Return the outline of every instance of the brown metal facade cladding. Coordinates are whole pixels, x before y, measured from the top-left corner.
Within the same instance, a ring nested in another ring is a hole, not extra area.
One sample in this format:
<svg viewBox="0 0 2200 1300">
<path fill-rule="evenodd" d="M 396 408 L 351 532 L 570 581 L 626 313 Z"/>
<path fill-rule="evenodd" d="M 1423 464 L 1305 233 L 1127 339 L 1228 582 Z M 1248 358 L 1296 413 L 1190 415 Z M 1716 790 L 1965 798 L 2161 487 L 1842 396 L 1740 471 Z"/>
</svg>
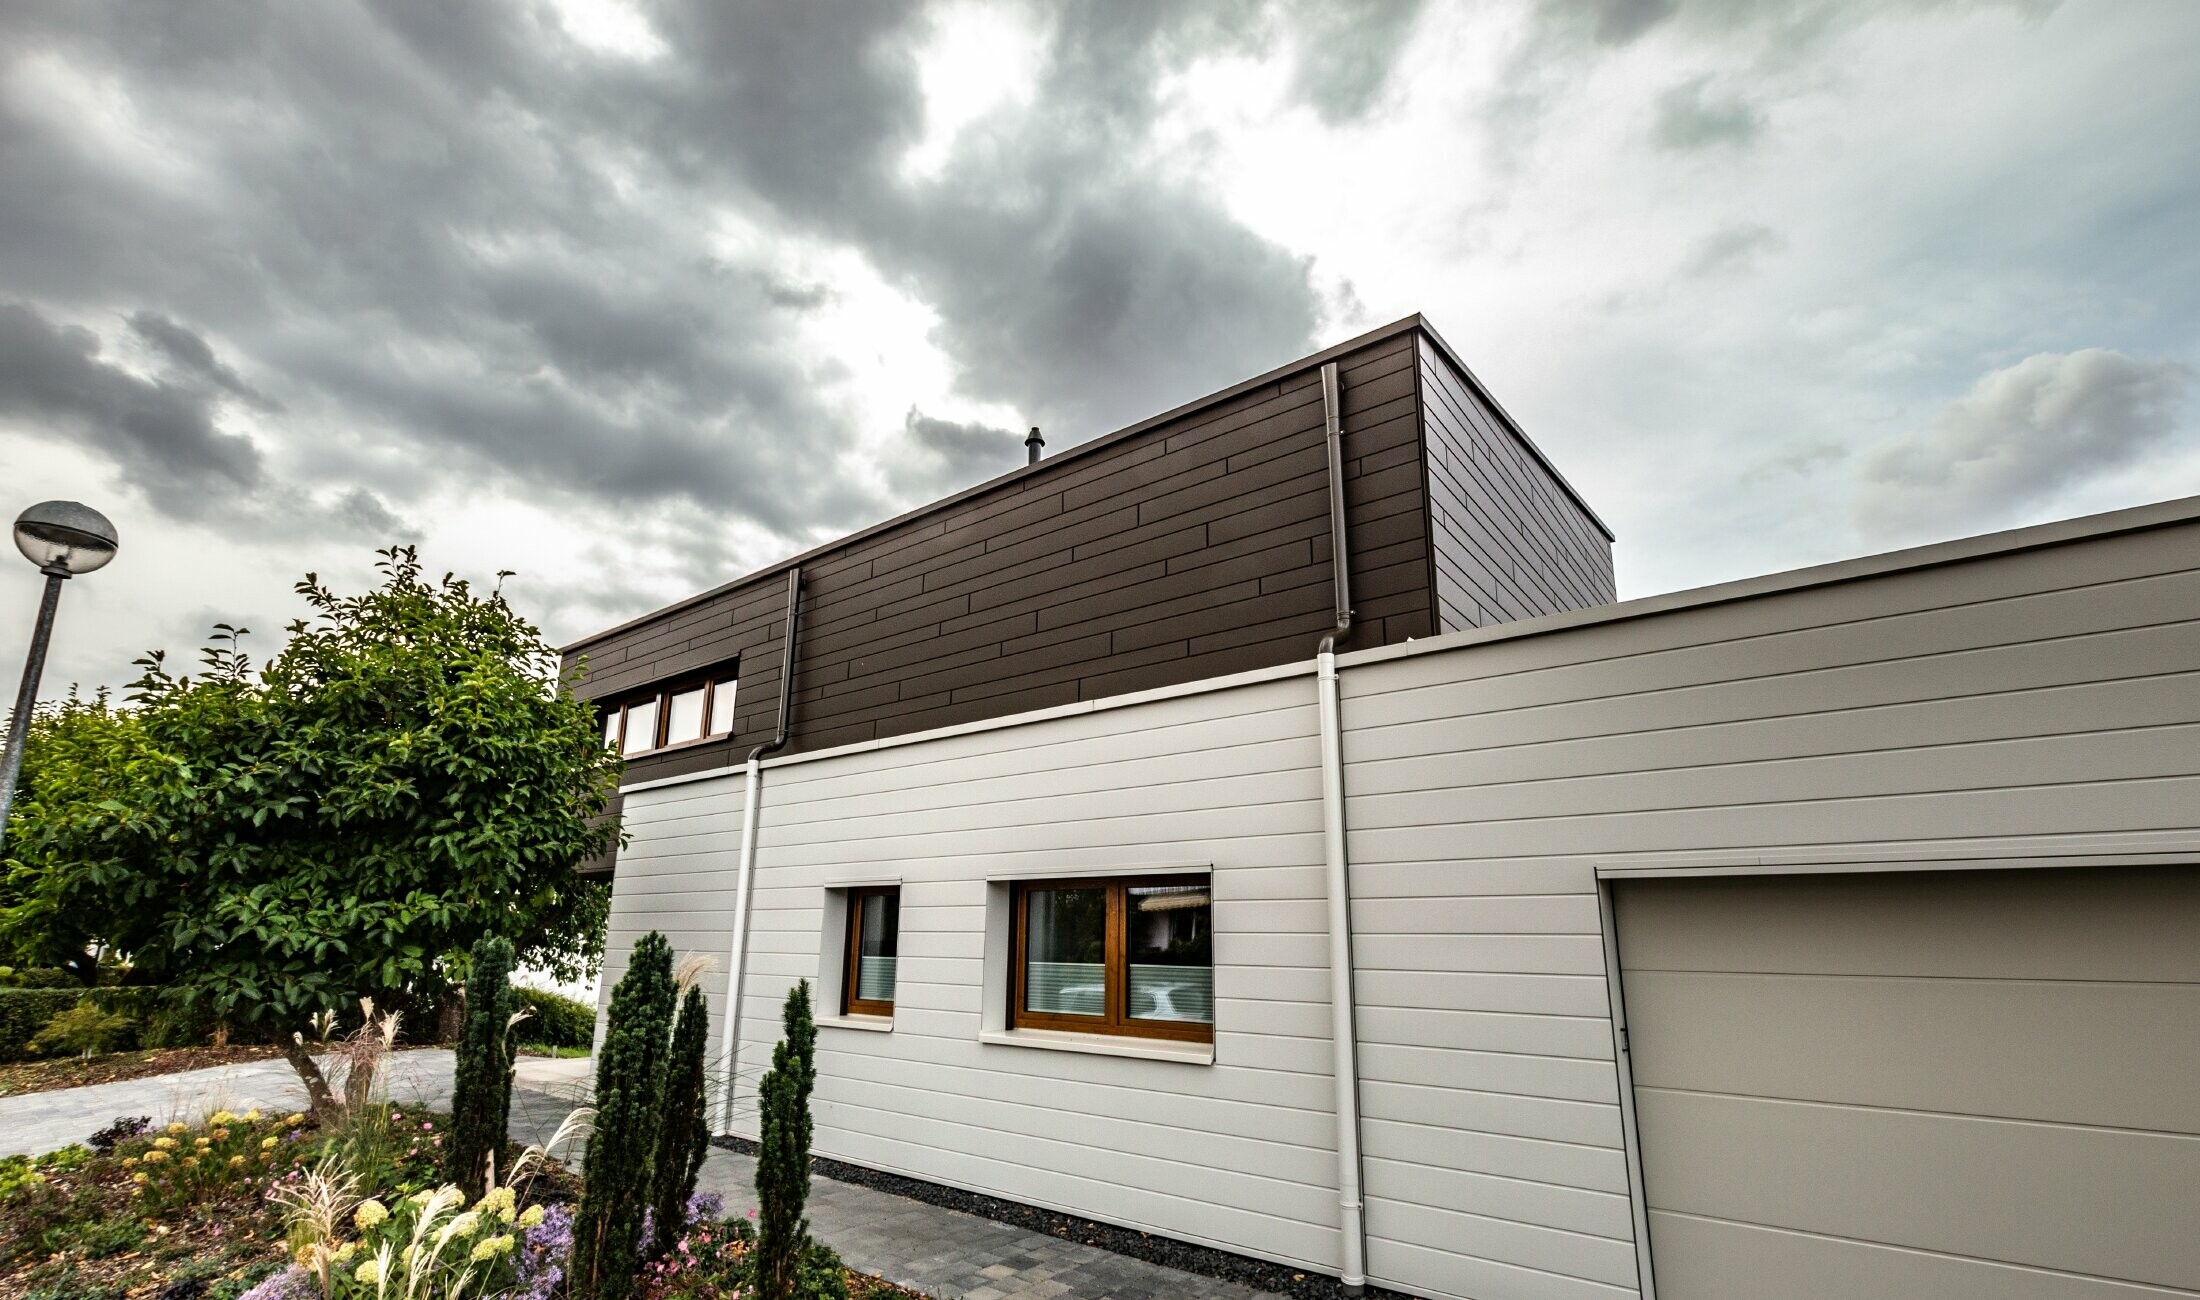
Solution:
<svg viewBox="0 0 2200 1300">
<path fill-rule="evenodd" d="M 1358 649 L 1612 600 L 1610 536 L 1424 323 L 1414 316 L 566 648 L 567 662 L 586 661 L 579 694 L 607 702 L 738 659 L 739 688 L 734 731 L 711 741 L 629 760 L 630 783 L 726 766 L 774 733 L 789 563 L 802 564 L 804 588 L 788 753 L 815 750 L 1305 659 L 1332 619 L 1321 363 L 1339 363 L 1350 576 L 1357 621 L 1345 646 Z"/>
</svg>

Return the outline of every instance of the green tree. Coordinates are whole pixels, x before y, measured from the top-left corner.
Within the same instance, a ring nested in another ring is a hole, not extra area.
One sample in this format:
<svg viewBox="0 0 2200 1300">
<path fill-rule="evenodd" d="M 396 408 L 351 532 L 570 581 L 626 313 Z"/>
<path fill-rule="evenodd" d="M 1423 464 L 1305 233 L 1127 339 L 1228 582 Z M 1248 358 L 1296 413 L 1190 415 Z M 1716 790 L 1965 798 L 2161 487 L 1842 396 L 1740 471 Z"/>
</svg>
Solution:
<svg viewBox="0 0 2200 1300">
<path fill-rule="evenodd" d="M 111 797 L 106 756 L 133 743 L 134 713 L 113 707 L 105 690 L 86 700 L 72 690 L 65 699 L 38 703 L 29 720 L 22 771 L 6 849 L 11 855 L 20 849 L 16 837 L 46 809 L 87 807 Z M 0 861 L 0 960 L 33 967 L 69 965 L 90 975 L 98 939 L 80 911 L 66 907 L 37 872 Z"/>
<path fill-rule="evenodd" d="M 574 876 L 575 866 L 610 847 L 617 833 L 604 814 L 619 771 L 591 708 L 564 689 L 556 650 L 493 589 L 484 595 L 459 578 L 425 579 L 412 547 L 380 551 L 381 584 L 361 596 L 339 596 L 310 574 L 296 588 L 313 615 L 290 625 L 290 643 L 259 673 L 239 648 L 243 630 L 221 627 L 196 676 L 172 674 L 158 651 L 145 657 L 121 718 L 68 714 L 29 777 L 8 829 L 10 903 L 0 920 L 9 946 L 62 945 L 89 936 L 130 955 L 143 976 L 171 984 L 187 1006 L 224 1024 L 253 1026 L 280 1039 L 318 1107 L 334 1104 L 316 1063 L 291 1037 L 317 1012 L 353 1007 L 361 996 L 416 1016 L 443 996 L 467 949 L 485 933 L 511 938 L 519 960 L 569 976 L 590 965 L 599 951 L 608 891 Z"/>
<path fill-rule="evenodd" d="M 642 1256 L 641 1221 L 650 1200 L 675 1002 L 671 950 L 663 936 L 653 930 L 635 943 L 628 972 L 614 988 L 598 1060 L 595 1090 L 596 1118 L 584 1153 L 584 1192 L 574 1217 L 571 1285 L 578 1300 L 622 1300 L 633 1293 Z"/>
<path fill-rule="evenodd" d="M 486 1191 L 494 1160 L 506 1149 L 514 1065 L 512 1031 L 521 1015 L 518 996 L 510 984 L 514 952 L 509 940 L 490 934 L 476 943 L 471 954 L 471 973 L 466 985 L 465 1018 L 456 1056 L 451 1124 L 445 1147 L 446 1177 L 463 1189 L 470 1204 Z"/>
<path fill-rule="evenodd" d="M 846 1294 L 839 1260 L 829 1249 L 811 1239 L 804 1211 L 810 1182 L 812 1121 L 808 1105 L 816 1076 L 814 1057 L 816 1034 L 807 979 L 790 990 L 783 1008 L 783 1039 L 774 1049 L 772 1066 L 759 1084 L 759 1138 L 755 1180 L 759 1201 L 754 1279 L 760 1300 L 809 1300 Z"/>
<path fill-rule="evenodd" d="M 707 1001 L 699 986 L 688 986 L 672 1036 L 662 1108 L 663 1121 L 658 1141 L 651 1198 L 656 1241 L 646 1244 L 651 1257 L 662 1257 L 680 1237 L 688 1201 L 694 1192 L 709 1146 L 706 1064 L 708 1029 Z"/>
</svg>

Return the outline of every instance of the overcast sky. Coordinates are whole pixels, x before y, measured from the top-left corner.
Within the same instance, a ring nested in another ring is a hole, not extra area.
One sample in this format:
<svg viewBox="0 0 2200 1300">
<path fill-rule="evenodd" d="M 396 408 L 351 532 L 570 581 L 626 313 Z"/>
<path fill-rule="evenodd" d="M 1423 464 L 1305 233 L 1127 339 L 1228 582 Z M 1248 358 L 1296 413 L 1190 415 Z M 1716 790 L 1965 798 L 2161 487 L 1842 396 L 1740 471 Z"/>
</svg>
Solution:
<svg viewBox="0 0 2200 1300">
<path fill-rule="evenodd" d="M 0 506 L 68 496 L 103 508 L 124 537 L 115 565 L 70 587 L 46 687 L 124 681 L 149 646 L 187 655 L 215 620 L 248 624 L 263 655 L 300 607 L 289 587 L 304 570 L 363 585 L 375 546 L 416 540 L 435 569 L 518 572 L 506 590 L 559 641 L 573 638 L 1014 466 L 1033 422 L 1057 450 L 1415 310 L 1427 314 L 1616 530 L 1624 597 L 2200 491 L 2200 3 L 1653 0 L 1494 4 L 757 5 L 596 0 L 301 5 L 289 0 L 9 0 L 0 31 Z M 12 692 L 39 579 L 0 562 L 0 675 Z"/>
</svg>

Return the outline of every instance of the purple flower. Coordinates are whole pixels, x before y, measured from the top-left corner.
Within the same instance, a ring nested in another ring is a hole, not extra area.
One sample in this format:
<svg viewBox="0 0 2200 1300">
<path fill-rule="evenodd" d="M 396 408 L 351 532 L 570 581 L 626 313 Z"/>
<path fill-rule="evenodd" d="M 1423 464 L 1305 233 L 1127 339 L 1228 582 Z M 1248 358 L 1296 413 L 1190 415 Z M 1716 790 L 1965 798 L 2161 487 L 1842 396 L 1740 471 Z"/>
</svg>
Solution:
<svg viewBox="0 0 2200 1300">
<path fill-rule="evenodd" d="M 685 1208 L 686 1224 L 690 1226 L 715 1221 L 723 1216 L 723 1197 L 716 1192 L 699 1191 L 692 1195 Z"/>
<path fill-rule="evenodd" d="M 508 1293 L 512 1300 L 550 1300 L 562 1281 L 573 1248 L 571 1206 L 547 1206 L 542 1223 L 524 1230 L 517 1252 L 517 1277 L 512 1291 Z"/>
</svg>

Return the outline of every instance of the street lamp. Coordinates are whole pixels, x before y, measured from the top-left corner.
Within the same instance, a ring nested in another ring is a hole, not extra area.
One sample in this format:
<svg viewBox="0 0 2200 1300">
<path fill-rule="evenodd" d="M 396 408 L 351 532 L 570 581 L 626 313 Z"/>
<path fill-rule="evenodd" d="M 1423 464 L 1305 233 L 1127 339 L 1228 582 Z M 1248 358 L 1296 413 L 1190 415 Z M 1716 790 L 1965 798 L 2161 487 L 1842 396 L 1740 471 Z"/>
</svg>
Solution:
<svg viewBox="0 0 2200 1300">
<path fill-rule="evenodd" d="M 24 746 L 63 581 L 104 567 L 117 553 L 117 535 L 112 523 L 97 511 L 74 501 L 48 501 L 30 507 L 17 518 L 13 534 L 16 547 L 46 576 L 47 580 L 0 767 L 0 842 L 4 839 L 23 756 Z"/>
</svg>

